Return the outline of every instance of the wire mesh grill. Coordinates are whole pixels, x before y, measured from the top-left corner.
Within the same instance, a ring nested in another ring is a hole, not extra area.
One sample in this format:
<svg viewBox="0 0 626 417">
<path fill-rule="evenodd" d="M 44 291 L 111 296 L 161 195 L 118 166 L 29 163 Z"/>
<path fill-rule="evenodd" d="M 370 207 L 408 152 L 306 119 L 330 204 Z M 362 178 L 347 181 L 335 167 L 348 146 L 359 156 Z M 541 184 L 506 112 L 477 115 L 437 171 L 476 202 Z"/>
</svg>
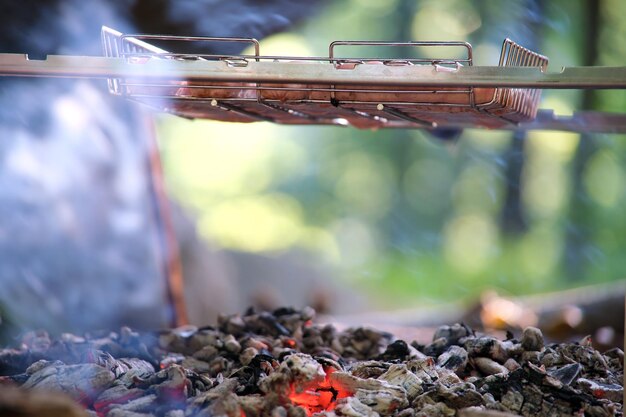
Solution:
<svg viewBox="0 0 626 417">
<path fill-rule="evenodd" d="M 336 71 L 354 71 L 362 67 L 381 75 L 379 80 L 384 80 L 386 74 L 397 69 L 431 68 L 434 74 L 444 71 L 457 71 L 460 67 L 473 65 L 472 46 L 465 42 L 414 42 L 336 41 L 330 44 L 328 57 L 304 57 L 261 55 L 258 41 L 251 38 L 184 37 L 155 35 L 125 35 L 108 28 L 102 28 L 103 53 L 109 57 L 120 57 L 139 64 L 151 59 L 174 60 L 219 61 L 234 70 L 240 67 L 246 67 L 252 62 L 265 62 L 276 68 L 271 81 L 261 83 L 216 81 L 205 79 L 194 79 L 181 72 L 180 81 L 155 82 L 138 79 L 108 79 L 110 92 L 151 106 L 160 110 L 186 117 L 239 122 L 267 121 L 286 124 L 326 124 L 349 125 L 362 128 L 405 127 L 430 128 L 455 125 L 474 125 L 479 127 L 496 128 L 531 120 L 536 116 L 541 90 L 518 88 L 455 87 L 415 87 L 391 86 L 382 82 L 363 83 L 358 85 L 337 83 L 324 79 L 311 83 L 290 82 L 291 76 L 301 69 L 301 65 L 331 67 Z M 151 41 L 184 42 L 234 42 L 250 44 L 255 53 L 234 55 L 173 53 L 147 43 Z M 503 43 L 499 66 L 520 66 L 546 68 L 548 62 L 547 58 L 506 39 Z M 361 46 L 394 48 L 401 47 L 417 48 L 422 56 L 394 58 L 338 57 L 336 51 L 337 47 L 348 48 Z M 427 51 L 449 50 L 450 55 L 443 58 L 423 56 Z"/>
</svg>

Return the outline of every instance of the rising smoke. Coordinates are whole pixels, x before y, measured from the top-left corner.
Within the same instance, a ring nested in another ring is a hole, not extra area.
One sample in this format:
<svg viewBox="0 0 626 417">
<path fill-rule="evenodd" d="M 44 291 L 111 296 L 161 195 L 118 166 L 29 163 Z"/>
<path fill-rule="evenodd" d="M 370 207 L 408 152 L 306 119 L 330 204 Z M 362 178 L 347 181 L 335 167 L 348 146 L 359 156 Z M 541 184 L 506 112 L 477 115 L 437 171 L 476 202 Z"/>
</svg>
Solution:
<svg viewBox="0 0 626 417">
<path fill-rule="evenodd" d="M 160 250 L 159 222 L 153 203 L 151 186 L 147 172 L 149 130 L 143 114 L 131 104 L 108 94 L 104 81 L 33 79 L 0 79 L 0 312 L 0 328 L 10 321 L 20 328 L 44 327 L 53 331 L 73 331 L 129 325 L 141 328 L 153 328 L 169 324 L 172 315 L 165 306 L 164 257 Z M 17 2 L 4 2 L 0 16 L 0 52 L 27 53 L 34 59 L 50 54 L 100 55 L 100 26 L 106 25 L 127 33 L 140 32 L 194 35 L 261 37 L 287 27 L 310 13 L 316 2 L 255 1 L 96 0 L 87 2 L 80 0 L 24 0 Z M 237 51 L 221 49 L 216 45 L 210 52 L 231 53 Z"/>
</svg>

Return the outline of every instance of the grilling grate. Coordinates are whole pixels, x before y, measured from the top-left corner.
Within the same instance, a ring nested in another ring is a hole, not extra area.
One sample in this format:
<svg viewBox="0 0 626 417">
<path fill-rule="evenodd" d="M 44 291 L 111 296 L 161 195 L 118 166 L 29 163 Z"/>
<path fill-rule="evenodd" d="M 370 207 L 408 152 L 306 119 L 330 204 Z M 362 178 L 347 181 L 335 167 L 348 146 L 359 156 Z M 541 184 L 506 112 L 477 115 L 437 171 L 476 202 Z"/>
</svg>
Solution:
<svg viewBox="0 0 626 417">
<path fill-rule="evenodd" d="M 268 121 L 286 124 L 323 124 L 350 125 L 360 128 L 413 127 L 434 128 L 439 126 L 464 125 L 491 128 L 502 128 L 533 120 L 536 116 L 541 90 L 524 88 L 391 86 L 374 82 L 364 85 L 338 84 L 330 83 L 252 82 L 177 81 L 155 82 L 130 78 L 108 79 L 110 92 L 183 117 L 240 122 Z M 246 67 L 250 61 L 265 61 L 276 66 L 276 75 L 295 73 L 304 65 L 330 68 L 336 72 L 355 71 L 365 65 L 376 79 L 383 80 L 390 71 L 404 69 L 409 77 L 412 67 L 428 68 L 436 72 L 453 72 L 464 66 L 473 66 L 472 46 L 464 42 L 388 42 L 336 41 L 330 44 L 328 57 L 290 57 L 261 55 L 259 43 L 255 39 L 233 38 L 182 37 L 153 35 L 125 35 L 108 28 L 103 28 L 102 35 L 104 53 L 108 57 L 123 58 L 137 62 L 148 59 L 221 61 L 230 67 Z M 335 51 L 338 46 L 374 46 L 430 48 L 437 47 L 455 51 L 464 50 L 463 56 L 386 59 L 374 58 L 338 58 Z M 148 41 L 205 42 L 244 42 L 254 46 L 255 55 L 195 55 L 172 53 L 151 45 Z M 548 62 L 547 58 L 506 39 L 503 44 L 499 65 L 509 67 L 535 67 L 545 70 Z"/>
<path fill-rule="evenodd" d="M 626 133 L 626 114 L 584 111 L 564 116 L 556 115 L 550 110 L 537 109 L 541 89 L 626 89 L 626 67 L 567 67 L 555 72 L 547 72 L 547 58 L 506 39 L 503 44 L 499 66 L 474 66 L 471 45 L 464 42 L 383 42 L 337 41 L 330 44 L 328 57 L 293 57 L 261 55 L 259 43 L 251 38 L 184 37 L 155 35 L 125 35 L 106 27 L 101 30 L 104 56 L 80 56 L 50 55 L 44 60 L 30 60 L 27 55 L 0 53 L 0 76 L 84 78 L 106 78 L 111 93 L 139 102 L 152 108 L 186 117 L 241 122 L 268 121 L 284 124 L 319 124 L 350 125 L 361 128 L 394 128 L 477 127 L 503 129 L 541 129 L 582 132 Z M 415 48 L 421 53 L 441 49 L 452 51 L 447 58 L 346 58 L 336 56 L 336 47 L 351 48 L 365 45 L 389 48 L 397 52 L 403 47 Z M 237 42 L 251 44 L 255 53 L 248 55 L 227 55 L 172 53 L 151 44 L 155 42 L 167 42 L 182 47 L 193 44 L 197 50 L 199 42 Z"/>
</svg>

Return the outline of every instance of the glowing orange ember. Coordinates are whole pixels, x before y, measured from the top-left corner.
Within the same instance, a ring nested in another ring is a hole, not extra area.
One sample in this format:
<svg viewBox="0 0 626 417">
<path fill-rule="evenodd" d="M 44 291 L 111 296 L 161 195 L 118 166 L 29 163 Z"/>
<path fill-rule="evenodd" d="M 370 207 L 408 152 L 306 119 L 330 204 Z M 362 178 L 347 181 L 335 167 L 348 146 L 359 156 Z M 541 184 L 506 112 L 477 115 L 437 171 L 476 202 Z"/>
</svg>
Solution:
<svg viewBox="0 0 626 417">
<path fill-rule="evenodd" d="M 315 413 L 334 410 L 337 399 L 348 397 L 354 393 L 336 386 L 331 386 L 330 379 L 330 374 L 336 370 L 330 367 L 324 367 L 326 376 L 323 382 L 318 385 L 314 385 L 303 391 L 297 392 L 293 383 L 290 389 L 289 398 L 292 403 L 303 408 L 309 417 Z"/>
</svg>

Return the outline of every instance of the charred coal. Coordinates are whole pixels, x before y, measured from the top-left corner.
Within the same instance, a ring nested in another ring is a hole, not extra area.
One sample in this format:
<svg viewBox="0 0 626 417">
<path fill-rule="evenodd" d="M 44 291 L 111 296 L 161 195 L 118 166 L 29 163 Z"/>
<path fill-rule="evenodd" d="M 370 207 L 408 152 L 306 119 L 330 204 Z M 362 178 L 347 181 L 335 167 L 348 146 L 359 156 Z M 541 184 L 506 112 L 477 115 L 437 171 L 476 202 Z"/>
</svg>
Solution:
<svg viewBox="0 0 626 417">
<path fill-rule="evenodd" d="M 10 387 L 23 395 L 38 396 L 43 389 L 67 396 L 86 410 L 87 415 L 106 417 L 187 416 L 270 417 L 345 416 L 540 416 L 622 416 L 623 351 L 616 349 L 601 353 L 594 349 L 587 338 L 578 343 L 545 344 L 540 331 L 534 328 L 525 329 L 519 341 L 510 335 L 505 341 L 476 333 L 463 325 L 444 326 L 435 333 L 434 345 L 422 346 L 395 339 L 392 335 L 369 328 L 351 328 L 340 331 L 331 326 L 315 324 L 313 310 L 280 309 L 272 313 L 251 311 L 221 318 L 219 329 L 187 327 L 142 334 L 126 328 L 117 333 L 51 338 L 44 332 L 31 332 L 23 335 L 18 345 L 0 350 L 0 391 Z M 7 409 L 9 400 L 0 395 L 0 410 Z"/>
</svg>

